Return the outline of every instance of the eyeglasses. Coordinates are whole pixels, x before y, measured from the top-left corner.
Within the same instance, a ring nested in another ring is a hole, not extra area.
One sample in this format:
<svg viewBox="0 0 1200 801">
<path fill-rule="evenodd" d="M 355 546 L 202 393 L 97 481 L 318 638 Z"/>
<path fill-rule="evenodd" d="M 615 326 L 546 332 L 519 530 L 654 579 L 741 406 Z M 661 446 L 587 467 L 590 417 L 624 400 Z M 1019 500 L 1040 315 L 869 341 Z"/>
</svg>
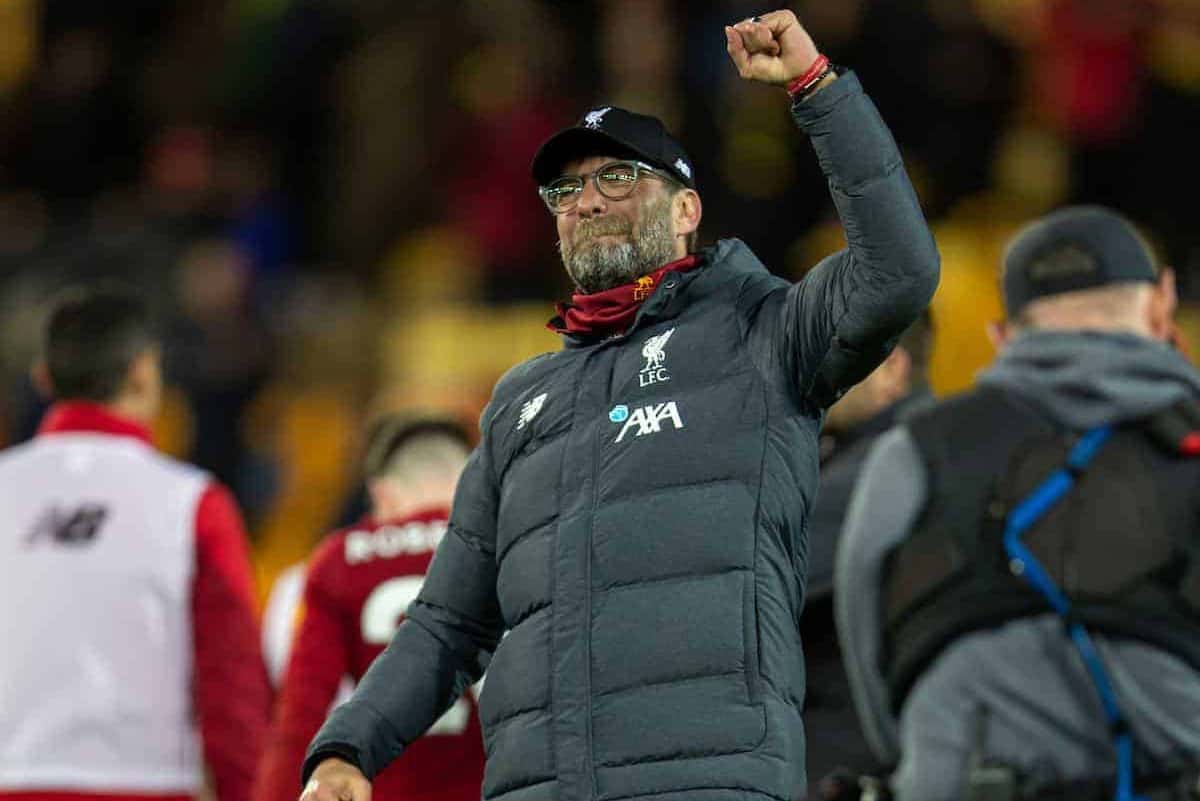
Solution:
<svg viewBox="0 0 1200 801">
<path fill-rule="evenodd" d="M 538 189 L 539 194 L 551 213 L 556 215 L 568 212 L 577 205 L 587 179 L 591 178 L 596 189 L 603 196 L 611 200 L 618 200 L 630 197 L 643 175 L 649 175 L 668 182 L 677 183 L 674 178 L 643 162 L 637 161 L 616 161 L 604 165 L 593 172 L 574 176 L 563 176 Z"/>
</svg>

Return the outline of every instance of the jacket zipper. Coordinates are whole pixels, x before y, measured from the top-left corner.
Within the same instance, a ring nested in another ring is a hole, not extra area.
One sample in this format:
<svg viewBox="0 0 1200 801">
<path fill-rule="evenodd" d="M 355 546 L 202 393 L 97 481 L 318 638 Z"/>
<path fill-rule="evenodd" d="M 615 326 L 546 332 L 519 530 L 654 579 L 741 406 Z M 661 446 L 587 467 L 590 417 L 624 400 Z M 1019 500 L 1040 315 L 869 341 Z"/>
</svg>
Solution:
<svg viewBox="0 0 1200 801">
<path fill-rule="evenodd" d="M 585 622 L 587 626 L 585 640 L 585 662 L 587 693 L 587 728 L 586 732 L 587 772 L 590 790 L 589 797 L 594 800 L 598 794 L 596 781 L 593 742 L 592 665 L 591 655 L 592 641 L 592 555 L 595 522 L 599 501 L 599 475 L 601 464 L 601 443 L 606 430 L 600 426 L 592 438 L 592 495 L 585 555 L 585 574 L 584 578 L 585 596 Z M 609 374 L 615 360 L 613 348 L 606 348 L 602 351 L 604 359 L 609 362 Z M 611 375 L 605 383 L 606 388 L 611 385 Z"/>
</svg>

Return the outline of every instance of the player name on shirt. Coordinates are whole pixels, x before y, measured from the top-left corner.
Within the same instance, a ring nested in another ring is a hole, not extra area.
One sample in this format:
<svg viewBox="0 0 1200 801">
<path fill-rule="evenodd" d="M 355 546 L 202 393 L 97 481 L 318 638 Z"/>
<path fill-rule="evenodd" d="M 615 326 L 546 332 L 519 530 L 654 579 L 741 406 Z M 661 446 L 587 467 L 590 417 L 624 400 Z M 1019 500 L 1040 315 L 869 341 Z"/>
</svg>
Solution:
<svg viewBox="0 0 1200 801">
<path fill-rule="evenodd" d="M 360 564 L 378 558 L 393 558 L 398 556 L 434 552 L 447 530 L 447 523 L 443 520 L 414 522 L 398 526 L 383 526 L 374 530 L 354 530 L 347 534 L 344 543 L 344 557 L 347 565 Z"/>
</svg>

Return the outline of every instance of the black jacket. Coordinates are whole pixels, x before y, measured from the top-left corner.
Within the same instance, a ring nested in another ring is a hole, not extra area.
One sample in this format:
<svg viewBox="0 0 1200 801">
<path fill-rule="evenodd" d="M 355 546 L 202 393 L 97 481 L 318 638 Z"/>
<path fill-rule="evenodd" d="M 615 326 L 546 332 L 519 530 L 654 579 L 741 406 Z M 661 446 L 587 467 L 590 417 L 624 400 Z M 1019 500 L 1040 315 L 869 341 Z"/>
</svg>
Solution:
<svg viewBox="0 0 1200 801">
<path fill-rule="evenodd" d="M 372 776 L 421 733 L 487 668 L 480 705 L 488 760 L 483 796 L 506 801 L 565 801 L 649 797 L 659 801 L 789 798 L 804 784 L 804 739 L 801 718 L 805 666 L 797 629 L 803 601 L 806 560 L 805 518 L 817 484 L 817 433 L 824 406 L 880 363 L 905 327 L 924 309 L 938 281 L 938 257 L 894 143 L 854 76 L 847 74 L 793 112 L 817 149 L 851 246 L 827 259 L 794 285 L 770 274 L 740 240 L 725 240 L 703 253 L 703 267 L 666 275 L 626 335 L 602 341 L 567 340 L 564 350 L 522 363 L 499 382 L 481 421 L 483 439 L 460 480 L 450 528 L 409 616 L 350 702 L 335 711 L 311 747 L 305 774 L 324 756 L 341 754 Z"/>
</svg>

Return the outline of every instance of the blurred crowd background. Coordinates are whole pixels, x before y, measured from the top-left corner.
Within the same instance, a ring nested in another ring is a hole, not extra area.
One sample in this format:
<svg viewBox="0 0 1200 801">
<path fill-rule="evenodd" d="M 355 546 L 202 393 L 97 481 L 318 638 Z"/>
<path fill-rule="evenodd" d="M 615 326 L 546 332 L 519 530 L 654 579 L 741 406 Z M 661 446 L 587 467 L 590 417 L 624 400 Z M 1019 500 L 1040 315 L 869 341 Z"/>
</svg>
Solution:
<svg viewBox="0 0 1200 801">
<path fill-rule="evenodd" d="M 705 206 L 704 240 L 740 236 L 779 274 L 794 278 L 841 243 L 839 228 L 809 144 L 792 126 L 782 91 L 741 83 L 726 57 L 722 25 L 767 9 L 760 2 L 675 0 L 0 0 L 0 433 L 7 444 L 30 436 L 44 407 L 27 378 L 45 300 L 66 283 L 112 277 L 142 287 L 168 319 L 171 399 L 156 432 L 160 445 L 209 469 L 236 491 L 254 535 L 262 589 L 281 567 L 303 557 L 320 534 L 358 510 L 357 460 L 363 421 L 386 409 L 439 406 L 473 417 L 506 367 L 558 344 L 543 325 L 570 288 L 558 263 L 553 222 L 535 194 L 527 167 L 539 142 L 597 102 L 660 115 L 689 147 Z M 1000 315 L 995 272 L 1003 242 L 1021 221 L 1068 201 L 1106 203 L 1131 215 L 1179 275 L 1185 342 L 1200 333 L 1200 234 L 1194 196 L 1200 186 L 1200 2 L 1196 0 L 809 0 L 790 4 L 831 59 L 856 69 L 896 135 L 939 241 L 945 272 L 934 306 L 933 386 L 940 393 L 967 386 L 991 354 L 982 323 Z"/>
</svg>

